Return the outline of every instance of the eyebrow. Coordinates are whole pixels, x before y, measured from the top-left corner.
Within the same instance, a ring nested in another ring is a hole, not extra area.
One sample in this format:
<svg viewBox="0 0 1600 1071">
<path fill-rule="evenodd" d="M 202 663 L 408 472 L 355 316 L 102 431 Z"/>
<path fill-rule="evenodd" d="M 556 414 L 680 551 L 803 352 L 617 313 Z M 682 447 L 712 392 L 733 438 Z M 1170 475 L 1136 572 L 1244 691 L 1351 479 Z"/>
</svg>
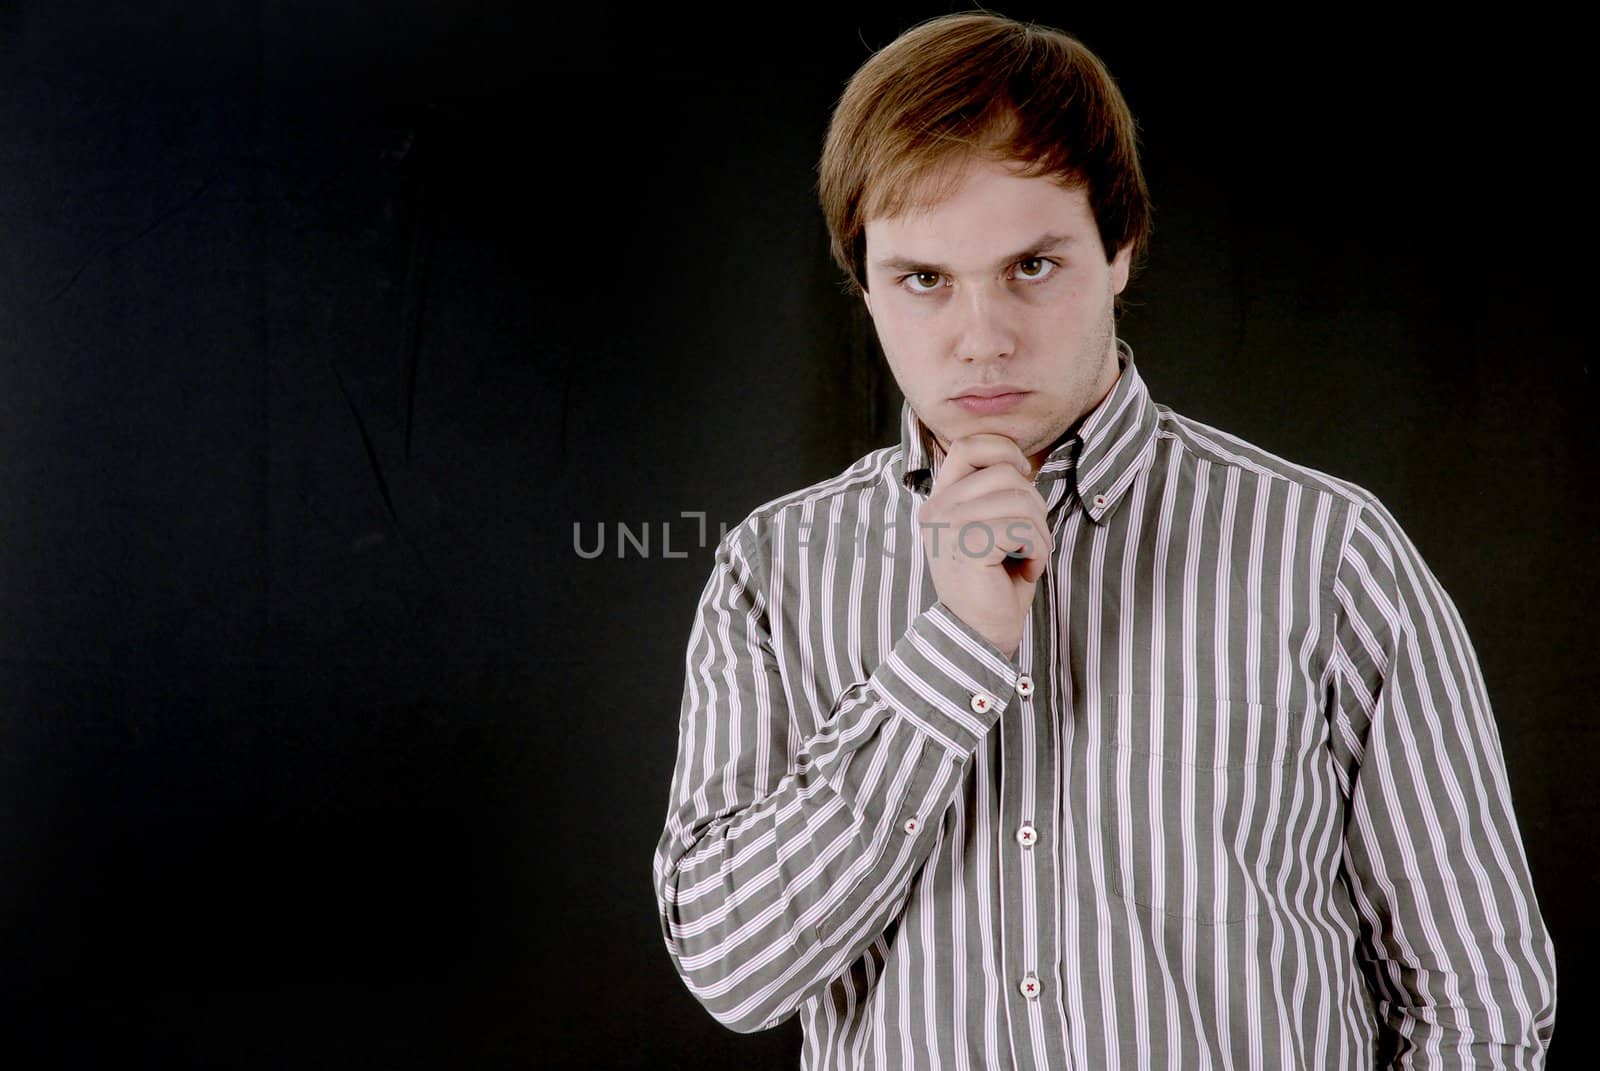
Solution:
<svg viewBox="0 0 1600 1071">
<path fill-rule="evenodd" d="M 993 266 L 997 270 L 1017 261 L 1037 256 L 1069 244 L 1075 240 L 1072 235 L 1046 234 L 1041 236 L 1024 249 L 1002 258 Z M 897 256 L 892 256 L 876 261 L 879 267 L 894 272 L 906 274 L 934 273 L 939 274 L 950 274 L 950 269 L 944 266 Z"/>
</svg>

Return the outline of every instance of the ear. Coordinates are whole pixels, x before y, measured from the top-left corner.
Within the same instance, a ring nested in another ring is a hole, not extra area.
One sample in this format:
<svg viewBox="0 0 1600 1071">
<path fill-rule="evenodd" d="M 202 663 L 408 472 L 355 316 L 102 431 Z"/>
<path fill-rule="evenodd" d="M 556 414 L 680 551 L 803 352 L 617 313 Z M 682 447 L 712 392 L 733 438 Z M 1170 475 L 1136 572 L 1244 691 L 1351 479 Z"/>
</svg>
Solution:
<svg viewBox="0 0 1600 1071">
<path fill-rule="evenodd" d="M 863 287 L 860 291 L 861 296 L 870 317 L 872 316 L 871 297 L 869 292 Z"/>
<path fill-rule="evenodd" d="M 1127 285 L 1130 271 L 1133 245 L 1131 241 L 1122 246 L 1115 255 L 1110 265 L 1112 278 L 1113 293 L 1119 295 Z"/>
</svg>

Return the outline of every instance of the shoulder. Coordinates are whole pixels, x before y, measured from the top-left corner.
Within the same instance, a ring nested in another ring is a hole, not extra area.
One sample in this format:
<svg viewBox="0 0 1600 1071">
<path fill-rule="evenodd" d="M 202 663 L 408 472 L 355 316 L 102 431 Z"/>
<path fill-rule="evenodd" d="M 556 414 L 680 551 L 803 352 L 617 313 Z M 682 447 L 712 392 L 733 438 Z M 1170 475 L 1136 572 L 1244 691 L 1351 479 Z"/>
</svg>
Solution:
<svg viewBox="0 0 1600 1071">
<path fill-rule="evenodd" d="M 1216 466 L 1239 469 L 1254 475 L 1295 485 L 1303 490 L 1328 494 L 1353 508 L 1376 503 L 1375 497 L 1363 487 L 1348 480 L 1290 460 L 1238 436 L 1179 413 L 1164 405 L 1156 404 L 1158 437 L 1174 440 L 1183 450 Z"/>
<path fill-rule="evenodd" d="M 1347 556 L 1356 544 L 1363 544 L 1371 554 L 1388 562 L 1397 551 L 1411 557 L 1416 551 L 1397 520 L 1377 495 L 1358 482 L 1290 460 L 1236 435 L 1177 412 L 1157 402 L 1157 436 L 1175 443 L 1178 448 L 1224 472 L 1232 468 L 1255 477 L 1298 488 L 1301 492 L 1326 497 L 1335 516 L 1330 530 Z"/>
</svg>

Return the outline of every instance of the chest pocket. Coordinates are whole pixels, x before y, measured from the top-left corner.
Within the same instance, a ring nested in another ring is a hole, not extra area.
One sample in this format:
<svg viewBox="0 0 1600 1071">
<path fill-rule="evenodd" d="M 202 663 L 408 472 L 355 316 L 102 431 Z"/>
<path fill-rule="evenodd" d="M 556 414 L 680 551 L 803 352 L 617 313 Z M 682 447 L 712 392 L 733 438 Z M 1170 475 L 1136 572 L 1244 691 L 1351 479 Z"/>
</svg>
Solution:
<svg viewBox="0 0 1600 1071">
<path fill-rule="evenodd" d="M 1275 706 L 1211 697 L 1124 693 L 1104 696 L 1100 709 L 1103 750 L 1101 826 L 1106 885 L 1113 894 L 1160 914 L 1213 926 L 1240 921 L 1264 910 L 1262 876 L 1276 872 L 1293 765 L 1287 763 L 1292 728 Z"/>
</svg>

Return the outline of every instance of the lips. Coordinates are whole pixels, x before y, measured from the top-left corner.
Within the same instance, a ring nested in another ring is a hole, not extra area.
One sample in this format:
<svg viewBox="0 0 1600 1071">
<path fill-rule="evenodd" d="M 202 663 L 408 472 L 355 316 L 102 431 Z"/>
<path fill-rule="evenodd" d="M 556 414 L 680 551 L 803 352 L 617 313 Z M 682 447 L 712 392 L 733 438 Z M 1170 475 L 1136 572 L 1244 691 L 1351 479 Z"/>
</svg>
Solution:
<svg viewBox="0 0 1600 1071">
<path fill-rule="evenodd" d="M 998 385 L 991 387 L 970 388 L 966 393 L 950 399 L 953 403 L 976 415 L 995 415 L 1006 412 L 1022 403 L 1029 392 L 1007 385 Z"/>
<path fill-rule="evenodd" d="M 974 386 L 963 390 L 956 395 L 952 396 L 952 400 L 959 400 L 963 398 L 975 398 L 984 399 L 998 397 L 1003 395 L 1027 393 L 1026 389 L 1019 386 L 1007 384 L 997 384 L 985 386 Z"/>
</svg>

